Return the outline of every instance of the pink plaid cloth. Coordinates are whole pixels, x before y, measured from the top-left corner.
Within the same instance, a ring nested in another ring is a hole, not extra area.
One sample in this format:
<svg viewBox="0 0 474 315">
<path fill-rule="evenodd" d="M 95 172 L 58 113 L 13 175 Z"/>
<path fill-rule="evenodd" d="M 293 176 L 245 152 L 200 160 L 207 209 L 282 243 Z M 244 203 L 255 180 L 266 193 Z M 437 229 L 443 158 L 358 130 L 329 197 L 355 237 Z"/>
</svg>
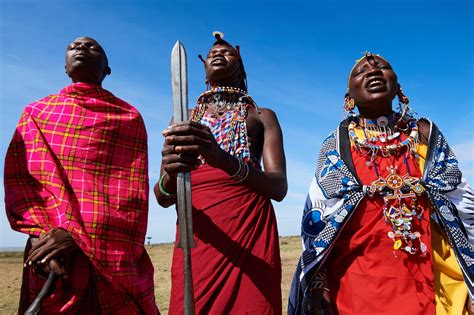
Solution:
<svg viewBox="0 0 474 315">
<path fill-rule="evenodd" d="M 100 307 L 90 313 L 132 314 L 137 313 L 158 314 L 154 298 L 153 267 L 144 246 L 147 224 L 148 202 L 148 180 L 147 137 L 143 119 L 135 108 L 95 84 L 76 83 L 66 87 L 57 94 L 51 95 L 26 107 L 18 124 L 7 154 L 5 164 L 5 199 L 8 218 L 13 229 L 28 234 L 37 236 L 55 227 L 61 227 L 70 233 L 84 253 L 79 255 L 72 271 L 72 289 L 64 290 L 59 284 L 53 294 L 43 302 L 43 312 L 62 312 L 78 311 L 87 301 L 84 285 L 90 286 L 97 291 Z M 30 296 L 27 300 L 33 298 L 43 281 L 30 272 L 22 285 L 29 288 Z M 81 257 L 85 258 L 81 266 Z"/>
</svg>

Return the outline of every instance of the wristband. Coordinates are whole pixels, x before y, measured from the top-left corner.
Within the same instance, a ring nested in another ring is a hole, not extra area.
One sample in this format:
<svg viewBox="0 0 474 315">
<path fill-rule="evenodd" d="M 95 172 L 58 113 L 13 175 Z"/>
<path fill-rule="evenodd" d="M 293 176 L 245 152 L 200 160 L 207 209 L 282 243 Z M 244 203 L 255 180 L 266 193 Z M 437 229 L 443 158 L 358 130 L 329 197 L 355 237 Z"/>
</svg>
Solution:
<svg viewBox="0 0 474 315">
<path fill-rule="evenodd" d="M 164 171 L 160 178 L 159 183 L 159 189 L 161 194 L 167 198 L 171 198 L 176 196 L 176 194 L 172 194 L 166 191 L 163 186 L 163 181 L 166 175 L 169 175 L 165 172 Z"/>
</svg>

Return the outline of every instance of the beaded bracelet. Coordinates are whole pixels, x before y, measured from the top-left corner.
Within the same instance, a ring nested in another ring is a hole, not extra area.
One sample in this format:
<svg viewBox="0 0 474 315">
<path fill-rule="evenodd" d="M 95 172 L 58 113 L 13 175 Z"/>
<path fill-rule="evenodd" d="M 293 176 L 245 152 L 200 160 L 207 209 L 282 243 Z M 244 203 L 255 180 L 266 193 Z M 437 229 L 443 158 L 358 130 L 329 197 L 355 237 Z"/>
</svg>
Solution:
<svg viewBox="0 0 474 315">
<path fill-rule="evenodd" d="M 311 287 L 309 290 L 311 291 L 319 289 L 322 289 L 328 291 L 330 290 L 327 287 L 327 283 L 326 274 L 323 272 L 319 272 L 315 274 L 311 282 Z"/>
<path fill-rule="evenodd" d="M 236 158 L 238 160 L 239 164 L 238 170 L 233 174 L 229 176 L 231 176 L 233 178 L 238 175 L 241 171 L 242 167 L 242 164 L 240 159 Z"/>
<path fill-rule="evenodd" d="M 242 160 L 239 159 L 239 168 L 236 173 L 231 176 L 237 183 L 243 182 L 247 177 L 249 173 L 249 165 Z"/>
<path fill-rule="evenodd" d="M 245 181 L 249 174 L 250 169 L 248 164 L 246 163 L 245 162 L 245 166 L 244 170 L 245 168 L 244 174 L 238 181 L 237 179 L 237 183 L 241 183 L 241 182 Z"/>
<path fill-rule="evenodd" d="M 163 186 L 163 181 L 166 175 L 169 175 L 165 172 L 164 171 L 160 178 L 159 183 L 159 188 L 160 192 L 163 196 L 167 198 L 171 198 L 176 196 L 176 194 L 172 194 L 166 191 Z"/>
</svg>

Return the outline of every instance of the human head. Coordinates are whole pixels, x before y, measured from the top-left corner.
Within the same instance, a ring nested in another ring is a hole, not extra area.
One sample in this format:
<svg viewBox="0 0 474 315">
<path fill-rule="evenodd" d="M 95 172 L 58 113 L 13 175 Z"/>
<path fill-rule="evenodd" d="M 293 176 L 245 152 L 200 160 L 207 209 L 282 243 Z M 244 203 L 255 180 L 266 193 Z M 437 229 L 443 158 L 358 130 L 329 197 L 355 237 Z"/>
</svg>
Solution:
<svg viewBox="0 0 474 315">
<path fill-rule="evenodd" d="M 71 78 L 73 82 L 83 82 L 101 85 L 101 84 L 105 77 L 111 73 L 111 69 L 108 65 L 108 60 L 105 51 L 96 40 L 88 37 L 78 37 L 67 47 L 66 56 L 66 63 L 65 68 L 67 75 Z"/>
<path fill-rule="evenodd" d="M 376 117 L 392 113 L 392 101 L 397 94 L 401 91 L 396 74 L 387 60 L 378 55 L 373 55 L 367 52 L 364 57 L 358 60 L 349 75 L 348 82 L 348 96 L 353 99 L 355 104 L 358 108 L 360 114 L 365 117 Z"/>
<path fill-rule="evenodd" d="M 247 91 L 246 79 L 246 75 L 240 52 L 239 46 L 234 47 L 223 39 L 223 34 L 219 32 L 214 32 L 213 35 L 215 36 L 216 40 L 209 51 L 205 60 L 200 56 L 201 60 L 204 62 L 206 75 L 206 80 L 212 87 L 217 86 L 231 86 L 240 88 Z"/>
</svg>

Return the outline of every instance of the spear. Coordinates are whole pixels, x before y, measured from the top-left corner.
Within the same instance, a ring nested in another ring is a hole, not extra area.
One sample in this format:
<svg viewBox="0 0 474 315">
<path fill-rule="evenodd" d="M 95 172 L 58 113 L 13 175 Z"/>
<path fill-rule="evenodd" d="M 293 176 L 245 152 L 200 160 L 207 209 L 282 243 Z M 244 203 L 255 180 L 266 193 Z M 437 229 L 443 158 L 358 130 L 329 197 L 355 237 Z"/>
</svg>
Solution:
<svg viewBox="0 0 474 315">
<path fill-rule="evenodd" d="M 46 281 L 38 295 L 24 314 L 25 315 L 34 315 L 39 314 L 41 307 L 42 300 L 51 293 L 52 290 L 54 289 L 55 283 L 57 279 L 57 275 L 51 270 Z"/>
<path fill-rule="evenodd" d="M 192 215 L 191 182 L 190 172 L 183 173 L 178 173 L 177 182 L 177 202 L 176 204 L 178 216 L 179 236 L 178 248 L 183 248 L 184 264 L 184 315 L 195 315 L 191 257 L 191 248 L 196 246 L 193 236 Z M 188 119 L 188 100 L 187 77 L 187 70 L 186 53 L 183 45 L 178 40 L 172 50 L 171 59 L 171 72 L 174 122 L 180 122 Z"/>
</svg>

